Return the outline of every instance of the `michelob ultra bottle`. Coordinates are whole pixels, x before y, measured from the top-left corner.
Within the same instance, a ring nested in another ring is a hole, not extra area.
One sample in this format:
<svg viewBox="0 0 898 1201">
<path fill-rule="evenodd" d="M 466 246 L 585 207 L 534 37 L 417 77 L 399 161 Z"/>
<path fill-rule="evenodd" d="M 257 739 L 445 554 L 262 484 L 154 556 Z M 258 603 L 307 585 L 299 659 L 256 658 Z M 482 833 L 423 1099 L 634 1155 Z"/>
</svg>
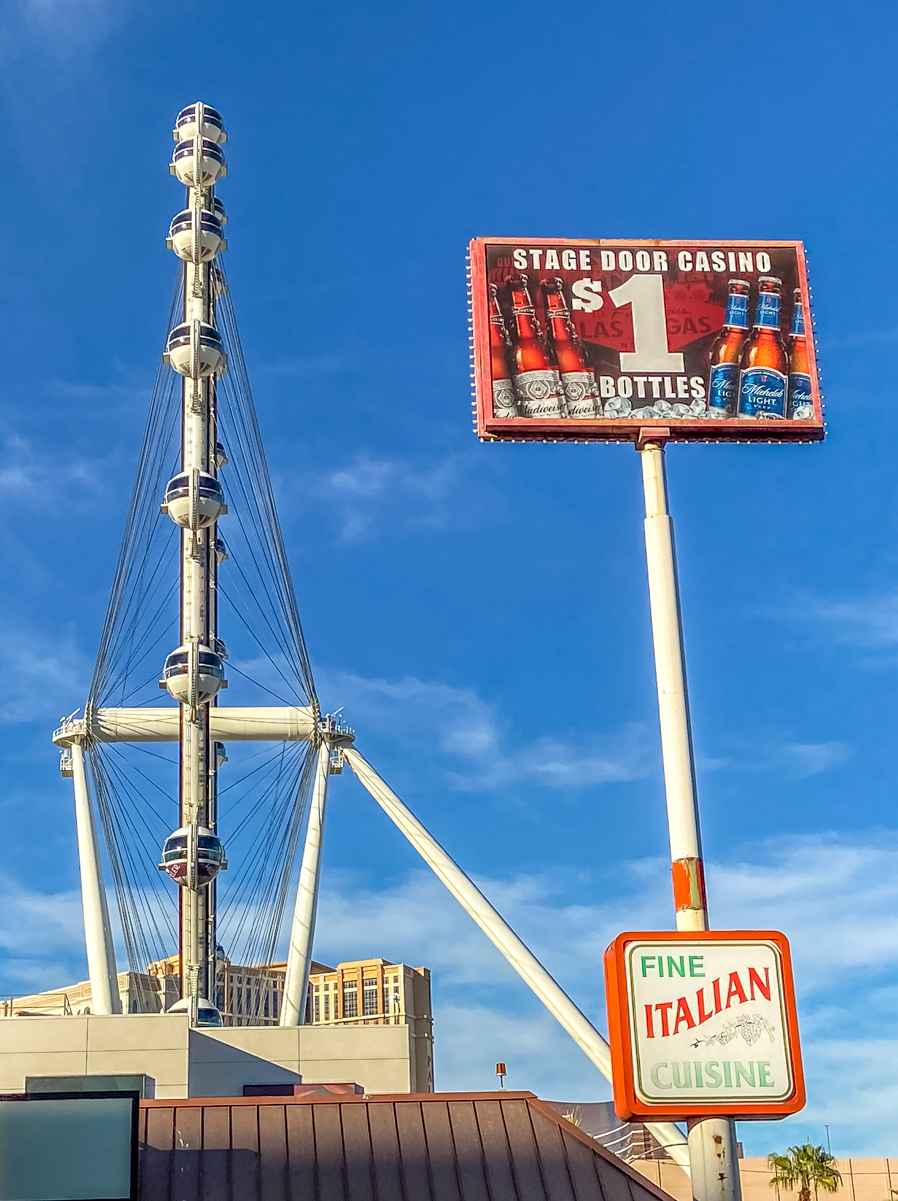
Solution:
<svg viewBox="0 0 898 1201">
<path fill-rule="evenodd" d="M 588 364 L 585 351 L 575 330 L 565 298 L 563 282 L 559 277 L 541 282 L 545 299 L 549 345 L 559 372 L 564 395 L 567 416 L 571 418 L 594 418 L 602 415 L 601 404 L 594 375 Z"/>
<path fill-rule="evenodd" d="M 508 354 L 510 347 L 508 334 L 498 298 L 498 287 L 494 284 L 489 284 L 490 302 L 489 320 L 493 409 L 493 416 L 499 418 L 518 416 L 514 388 L 509 367 Z"/>
<path fill-rule="evenodd" d="M 740 364 L 739 394 L 737 412 L 738 417 L 773 418 L 784 418 L 786 414 L 787 373 L 788 367 L 786 353 L 780 328 L 781 293 L 782 285 L 781 280 L 766 276 L 760 278 L 756 310 L 752 332 L 743 349 Z"/>
<path fill-rule="evenodd" d="M 749 316 L 748 312 L 750 285 L 746 280 L 730 279 L 728 286 L 728 297 L 724 325 L 711 347 L 709 354 L 710 370 L 708 384 L 708 416 L 722 418 L 735 416 L 739 389 L 739 363 L 749 327 Z"/>
<path fill-rule="evenodd" d="M 514 325 L 513 338 L 514 379 L 520 415 L 533 418 L 551 418 L 564 416 L 563 392 L 559 375 L 552 365 L 541 337 L 541 333 L 530 294 L 527 276 L 523 274 L 514 278 L 510 284 Z"/>
<path fill-rule="evenodd" d="M 789 338 L 788 414 L 791 418 L 804 419 L 813 417 L 813 403 L 801 288 L 794 289 L 791 328 Z"/>
</svg>

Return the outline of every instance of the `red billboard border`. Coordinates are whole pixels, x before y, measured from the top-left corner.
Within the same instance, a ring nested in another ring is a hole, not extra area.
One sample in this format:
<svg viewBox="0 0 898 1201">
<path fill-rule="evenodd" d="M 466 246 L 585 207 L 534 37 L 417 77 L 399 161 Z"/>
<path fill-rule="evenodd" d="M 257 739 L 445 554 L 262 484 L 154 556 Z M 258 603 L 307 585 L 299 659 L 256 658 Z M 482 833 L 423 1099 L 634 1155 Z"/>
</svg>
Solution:
<svg viewBox="0 0 898 1201">
<path fill-rule="evenodd" d="M 617 1115 L 623 1120 L 638 1118 L 736 1117 L 745 1120 L 768 1120 L 782 1118 L 800 1111 L 806 1104 L 806 1089 L 801 1053 L 791 954 L 788 938 L 780 932 L 768 930 L 731 931 L 727 930 L 699 931 L 669 931 L 628 931 L 617 936 L 607 948 L 604 955 L 605 995 L 612 1063 L 613 1101 Z M 688 942 L 717 940 L 741 942 L 767 941 L 775 945 L 781 957 L 782 967 L 783 1001 L 786 1015 L 793 1084 L 792 1095 L 780 1103 L 769 1102 L 710 1104 L 679 1104 L 672 1106 L 645 1103 L 636 1093 L 633 1066 L 633 1050 L 626 980 L 625 952 L 628 944 L 635 941 Z"/>
<path fill-rule="evenodd" d="M 469 300 L 471 309 L 475 428 L 482 441 L 588 442 L 603 441 L 646 441 L 654 434 L 665 441 L 772 443 L 821 441 L 825 433 L 814 335 L 807 340 L 816 417 L 803 421 L 724 419 L 711 422 L 666 418 L 634 420 L 605 418 L 594 420 L 511 418 L 497 420 L 492 414 L 492 383 L 490 365 L 486 254 L 486 244 L 514 246 L 691 248 L 698 247 L 793 248 L 796 252 L 800 284 L 810 304 L 810 292 L 803 242 L 793 240 L 661 239 L 591 239 L 476 237 L 469 244 Z"/>
</svg>

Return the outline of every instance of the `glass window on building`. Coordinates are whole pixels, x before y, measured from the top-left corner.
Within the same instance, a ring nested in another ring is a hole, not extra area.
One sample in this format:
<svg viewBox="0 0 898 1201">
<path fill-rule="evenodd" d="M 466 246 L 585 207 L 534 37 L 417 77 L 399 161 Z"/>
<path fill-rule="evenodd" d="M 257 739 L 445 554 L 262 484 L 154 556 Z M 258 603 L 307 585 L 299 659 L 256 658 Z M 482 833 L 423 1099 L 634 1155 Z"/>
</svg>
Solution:
<svg viewBox="0 0 898 1201">
<path fill-rule="evenodd" d="M 346 1018 L 353 1018 L 358 1016 L 358 990 L 356 981 L 345 981 L 343 987 L 343 1016 Z"/>
<path fill-rule="evenodd" d="M 328 986 L 325 985 L 323 1000 L 323 1019 L 324 1023 L 330 1023 L 330 995 Z"/>
<path fill-rule="evenodd" d="M 313 1002 L 313 1023 L 320 1023 L 320 985 L 314 985 Z"/>
<path fill-rule="evenodd" d="M 363 1016 L 375 1016 L 378 1012 L 377 983 L 376 979 L 366 980 L 363 983 Z"/>
</svg>

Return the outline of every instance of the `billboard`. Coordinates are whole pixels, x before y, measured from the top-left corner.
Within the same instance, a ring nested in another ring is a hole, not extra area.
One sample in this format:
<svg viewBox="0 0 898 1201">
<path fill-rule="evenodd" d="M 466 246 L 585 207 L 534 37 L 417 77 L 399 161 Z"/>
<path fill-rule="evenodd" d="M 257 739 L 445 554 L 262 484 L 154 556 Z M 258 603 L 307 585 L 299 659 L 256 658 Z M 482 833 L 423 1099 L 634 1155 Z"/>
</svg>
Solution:
<svg viewBox="0 0 898 1201">
<path fill-rule="evenodd" d="M 619 935 L 605 953 L 605 986 L 612 1056 L 614 1105 L 620 1118 L 644 1117 L 737 1116 L 744 1118 L 776 1118 L 797 1112 L 806 1103 L 789 948 L 785 936 L 777 932 L 667 932 L 630 932 Z"/>
<path fill-rule="evenodd" d="M 484 440 L 623 440 L 661 431 L 673 440 L 811 441 L 824 435 L 804 249 L 800 241 L 740 242 L 476 238 L 470 244 L 470 295 L 473 330 L 476 430 Z"/>
</svg>

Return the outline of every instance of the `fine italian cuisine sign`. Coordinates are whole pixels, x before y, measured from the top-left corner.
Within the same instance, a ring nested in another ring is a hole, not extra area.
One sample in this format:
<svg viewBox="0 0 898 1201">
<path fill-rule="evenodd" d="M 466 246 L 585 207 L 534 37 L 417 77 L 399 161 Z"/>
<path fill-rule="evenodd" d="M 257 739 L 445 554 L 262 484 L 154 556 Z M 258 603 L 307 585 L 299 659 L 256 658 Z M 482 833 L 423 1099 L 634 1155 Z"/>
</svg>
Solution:
<svg viewBox="0 0 898 1201">
<path fill-rule="evenodd" d="M 661 429 L 676 440 L 818 440 L 824 433 L 804 250 L 800 242 L 706 242 L 477 238 L 469 246 L 477 431 L 484 440 L 629 439 Z"/>
<path fill-rule="evenodd" d="M 619 1117 L 679 1117 L 719 1115 L 761 1118 L 781 1117 L 803 1108 L 805 1098 L 789 947 L 782 933 L 766 932 L 633 932 L 619 935 L 605 953 L 606 995 L 613 1066 L 614 1104 Z"/>
</svg>

